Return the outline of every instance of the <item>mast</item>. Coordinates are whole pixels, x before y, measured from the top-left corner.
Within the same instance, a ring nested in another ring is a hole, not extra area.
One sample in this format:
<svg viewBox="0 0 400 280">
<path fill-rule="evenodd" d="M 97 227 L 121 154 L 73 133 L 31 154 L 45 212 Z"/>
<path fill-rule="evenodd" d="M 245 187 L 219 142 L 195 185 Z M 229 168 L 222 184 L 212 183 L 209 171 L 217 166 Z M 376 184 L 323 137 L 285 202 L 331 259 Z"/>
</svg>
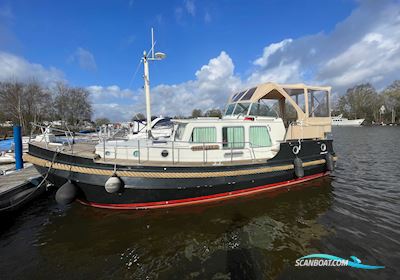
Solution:
<svg viewBox="0 0 400 280">
<path fill-rule="evenodd" d="M 144 87 L 146 98 L 146 129 L 148 136 L 148 138 L 151 138 L 151 107 L 150 88 L 149 67 L 148 62 L 150 61 L 161 60 L 165 58 L 167 56 L 163 53 L 159 52 L 154 53 L 154 48 L 155 44 L 154 39 L 154 35 L 153 28 L 151 28 L 151 33 L 152 45 L 150 53 L 151 53 L 151 57 L 148 57 L 146 51 L 143 52 L 143 58 L 142 58 L 144 66 Z"/>
<path fill-rule="evenodd" d="M 146 51 L 143 52 L 144 73 L 144 87 L 146 99 L 146 117 L 147 121 L 146 124 L 147 128 L 146 128 L 148 136 L 150 139 L 151 131 L 151 105 L 150 90 L 150 86 L 149 71 L 148 60 Z"/>
</svg>

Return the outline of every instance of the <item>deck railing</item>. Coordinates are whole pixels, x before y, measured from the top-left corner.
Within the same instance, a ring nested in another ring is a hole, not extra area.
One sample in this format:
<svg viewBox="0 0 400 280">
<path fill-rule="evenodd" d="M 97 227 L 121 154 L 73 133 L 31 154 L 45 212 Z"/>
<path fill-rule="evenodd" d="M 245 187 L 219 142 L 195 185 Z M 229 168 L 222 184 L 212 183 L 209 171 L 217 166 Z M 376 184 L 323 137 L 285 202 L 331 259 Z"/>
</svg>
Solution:
<svg viewBox="0 0 400 280">
<path fill-rule="evenodd" d="M 164 149 L 168 154 L 169 160 L 160 160 L 161 162 L 176 164 L 188 162 L 196 162 L 205 164 L 209 163 L 224 162 L 229 162 L 233 163 L 236 159 L 241 160 L 250 160 L 255 161 L 261 159 L 257 157 L 254 149 L 264 147 L 255 145 L 250 142 L 198 142 L 176 141 L 165 139 L 142 139 L 128 140 L 134 145 L 130 146 L 120 145 L 129 139 L 125 137 L 116 136 L 117 134 L 100 133 L 88 134 L 73 132 L 56 128 L 51 128 L 47 126 L 36 125 L 42 133 L 43 137 L 42 139 L 48 149 L 50 144 L 46 138 L 46 133 L 58 134 L 58 143 L 64 147 L 63 152 L 75 155 L 87 155 L 94 154 L 95 149 L 94 145 L 101 144 L 103 157 L 97 159 L 106 162 L 120 160 L 127 160 L 141 164 L 157 160 L 150 156 L 151 152 L 155 150 L 159 150 L 161 155 Z M 182 160 L 182 154 L 189 150 L 194 153 L 202 152 L 202 161 L 197 161 Z M 210 153 L 219 150 L 225 151 L 222 155 L 229 160 L 220 160 L 210 159 Z M 138 154 L 133 158 L 128 152 L 133 149 Z M 242 155 L 246 152 L 250 157 L 238 158 L 237 155 Z"/>
</svg>

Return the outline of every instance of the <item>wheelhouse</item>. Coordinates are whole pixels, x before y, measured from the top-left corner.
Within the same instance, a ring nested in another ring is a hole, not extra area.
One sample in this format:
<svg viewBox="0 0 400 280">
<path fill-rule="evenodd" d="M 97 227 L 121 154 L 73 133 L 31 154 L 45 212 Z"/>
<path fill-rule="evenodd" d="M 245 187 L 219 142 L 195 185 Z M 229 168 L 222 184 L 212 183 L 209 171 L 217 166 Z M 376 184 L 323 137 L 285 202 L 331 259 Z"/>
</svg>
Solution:
<svg viewBox="0 0 400 280">
<path fill-rule="evenodd" d="M 330 98 L 331 87 L 325 87 L 309 86 L 302 84 L 287 85 L 283 84 L 267 83 L 233 94 L 231 97 L 225 110 L 224 118 L 229 119 L 239 118 L 245 116 L 260 118 L 281 118 L 284 124 L 287 129 L 286 140 L 295 139 L 323 139 L 331 131 Z"/>
</svg>

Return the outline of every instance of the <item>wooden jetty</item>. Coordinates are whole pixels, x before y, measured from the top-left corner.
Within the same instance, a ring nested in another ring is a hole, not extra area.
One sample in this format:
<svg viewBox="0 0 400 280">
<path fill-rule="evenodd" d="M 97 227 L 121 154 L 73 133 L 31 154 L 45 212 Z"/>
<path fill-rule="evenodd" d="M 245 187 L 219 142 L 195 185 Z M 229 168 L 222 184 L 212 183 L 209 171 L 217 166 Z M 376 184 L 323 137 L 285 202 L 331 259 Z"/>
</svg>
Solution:
<svg viewBox="0 0 400 280">
<path fill-rule="evenodd" d="M 33 166 L 29 166 L 19 171 L 16 171 L 6 175 L 0 176 L 0 213 L 13 211 L 18 209 L 44 192 L 46 188 L 45 188 L 44 184 L 39 185 L 42 181 L 42 177 Z"/>
<path fill-rule="evenodd" d="M 16 171 L 6 175 L 1 176 L 0 179 L 0 195 L 5 192 L 14 188 L 29 181 L 29 179 L 32 179 L 36 177 L 41 176 L 33 166 L 29 166 L 19 171 Z"/>
</svg>

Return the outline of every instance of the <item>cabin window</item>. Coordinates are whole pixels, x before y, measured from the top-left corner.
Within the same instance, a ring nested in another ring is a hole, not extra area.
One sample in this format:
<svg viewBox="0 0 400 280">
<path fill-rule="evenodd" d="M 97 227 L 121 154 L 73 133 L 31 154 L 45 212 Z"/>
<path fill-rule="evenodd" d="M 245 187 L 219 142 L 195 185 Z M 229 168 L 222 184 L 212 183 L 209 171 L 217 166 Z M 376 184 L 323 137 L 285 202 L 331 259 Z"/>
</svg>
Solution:
<svg viewBox="0 0 400 280">
<path fill-rule="evenodd" d="M 225 114 L 226 115 L 231 115 L 235 107 L 235 104 L 230 104 L 227 108 Z"/>
<path fill-rule="evenodd" d="M 247 115 L 248 109 L 249 108 L 251 103 L 237 103 L 237 105 L 236 106 L 233 114 L 236 115 L 242 114 L 243 115 Z"/>
<path fill-rule="evenodd" d="M 244 128 L 242 127 L 223 127 L 223 147 L 226 148 L 243 148 L 245 143 L 244 132 Z"/>
<path fill-rule="evenodd" d="M 182 139 L 186 125 L 187 125 L 186 123 L 182 123 L 178 125 L 175 135 L 175 140 L 182 140 Z"/>
<path fill-rule="evenodd" d="M 216 137 L 216 128 L 214 127 L 195 127 L 193 130 L 190 141 L 196 143 L 213 143 L 217 142 Z"/>
<path fill-rule="evenodd" d="M 249 132 L 249 139 L 251 146 L 251 147 L 255 148 L 260 147 L 270 147 L 272 144 L 270 136 L 268 130 L 268 128 L 264 126 L 251 126 Z"/>
</svg>

